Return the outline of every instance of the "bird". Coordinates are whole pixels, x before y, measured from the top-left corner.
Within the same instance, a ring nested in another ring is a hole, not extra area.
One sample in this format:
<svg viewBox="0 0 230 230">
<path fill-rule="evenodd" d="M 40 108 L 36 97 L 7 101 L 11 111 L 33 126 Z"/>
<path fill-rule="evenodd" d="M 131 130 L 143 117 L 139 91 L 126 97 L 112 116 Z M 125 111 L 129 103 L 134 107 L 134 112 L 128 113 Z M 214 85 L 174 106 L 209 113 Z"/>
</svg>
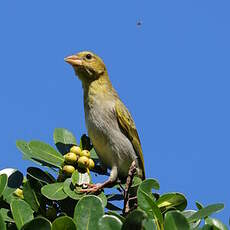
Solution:
<svg viewBox="0 0 230 230">
<path fill-rule="evenodd" d="M 88 135 L 99 158 L 102 164 L 103 165 L 110 169 L 110 175 L 108 179 L 102 183 L 88 185 L 88 188 L 84 189 L 84 191 L 94 193 L 112 185 L 118 181 L 127 178 L 130 166 L 134 160 L 138 175 L 143 181 L 145 177 L 144 159 L 141 145 L 137 130 L 133 119 L 130 113 L 120 98 L 117 92 L 112 85 L 105 65 L 102 59 L 91 51 L 83 51 L 73 55 L 67 56 L 64 60 L 73 67 L 75 73 L 82 83 L 84 103 L 85 121 Z"/>
</svg>

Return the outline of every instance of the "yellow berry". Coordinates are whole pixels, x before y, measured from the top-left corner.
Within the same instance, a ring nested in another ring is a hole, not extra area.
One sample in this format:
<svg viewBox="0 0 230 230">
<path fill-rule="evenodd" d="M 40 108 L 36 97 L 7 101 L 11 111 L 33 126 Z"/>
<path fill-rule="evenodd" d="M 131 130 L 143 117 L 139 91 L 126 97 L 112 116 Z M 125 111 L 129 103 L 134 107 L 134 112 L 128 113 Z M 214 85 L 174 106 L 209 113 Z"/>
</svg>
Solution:
<svg viewBox="0 0 230 230">
<path fill-rule="evenodd" d="M 62 169 L 63 172 L 67 175 L 71 175 L 75 170 L 75 168 L 71 165 L 65 165 Z"/>
<path fill-rule="evenodd" d="M 85 156 L 89 158 L 90 158 L 90 152 L 87 150 L 82 150 L 81 155 L 81 156 Z"/>
<path fill-rule="evenodd" d="M 70 152 L 75 153 L 75 154 L 80 156 L 81 154 L 81 148 L 78 146 L 72 146 L 70 150 Z"/>
<path fill-rule="evenodd" d="M 89 164 L 88 165 L 89 169 L 93 169 L 95 166 L 95 164 L 93 160 L 91 159 L 89 159 Z"/>
<path fill-rule="evenodd" d="M 89 158 L 85 156 L 81 156 L 78 160 L 78 167 L 81 168 L 87 168 L 87 167 L 89 163 Z"/>
<path fill-rule="evenodd" d="M 69 164 L 73 164 L 77 162 L 78 156 L 72 152 L 70 152 L 64 155 L 65 162 Z"/>
<path fill-rule="evenodd" d="M 18 197 L 23 199 L 24 198 L 23 191 L 22 189 L 18 188 L 14 191 L 14 195 L 16 195 Z"/>
</svg>

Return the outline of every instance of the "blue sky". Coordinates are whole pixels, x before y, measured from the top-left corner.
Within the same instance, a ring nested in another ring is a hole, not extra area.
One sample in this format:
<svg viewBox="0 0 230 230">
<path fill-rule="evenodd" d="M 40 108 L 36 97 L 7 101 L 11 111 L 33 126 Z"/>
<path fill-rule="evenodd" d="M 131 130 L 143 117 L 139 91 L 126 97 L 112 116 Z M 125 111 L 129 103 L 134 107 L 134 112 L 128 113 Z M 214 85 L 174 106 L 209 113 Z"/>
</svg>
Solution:
<svg viewBox="0 0 230 230">
<path fill-rule="evenodd" d="M 23 160 L 14 143 L 18 139 L 30 140 L 38 139 L 52 144 L 52 135 L 55 127 L 64 127 L 72 131 L 78 139 L 85 131 L 81 83 L 74 75 L 72 68 L 63 61 L 64 57 L 82 50 L 92 50 L 104 59 L 108 69 L 112 83 L 131 112 L 136 123 L 143 147 L 147 176 L 158 179 L 161 186 L 161 192 L 177 191 L 185 194 L 189 201 L 188 208 L 194 208 L 194 202 L 197 200 L 204 204 L 224 202 L 226 206 L 224 211 L 216 216 L 227 224 L 230 213 L 229 193 L 230 131 L 229 87 L 230 65 L 230 26 L 229 1 L 198 0 L 190 1 L 179 0 L 169 1 L 79 1 L 75 0 L 63 1 L 31 1 L 27 0 L 21 1 L 12 0 L 0 2 L 0 64 L 1 88 L 0 92 L 1 110 L 1 155 L 0 168 L 9 167 L 16 167 L 24 172 L 31 163 Z M 139 19 L 143 22 L 139 28 L 136 24 Z"/>
</svg>

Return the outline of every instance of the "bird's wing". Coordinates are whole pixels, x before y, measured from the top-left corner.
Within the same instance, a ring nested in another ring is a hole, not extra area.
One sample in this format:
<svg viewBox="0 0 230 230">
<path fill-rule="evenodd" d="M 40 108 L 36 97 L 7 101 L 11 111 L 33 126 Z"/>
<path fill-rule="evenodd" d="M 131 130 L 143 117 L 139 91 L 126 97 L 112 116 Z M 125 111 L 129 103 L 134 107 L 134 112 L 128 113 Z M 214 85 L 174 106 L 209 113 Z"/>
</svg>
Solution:
<svg viewBox="0 0 230 230">
<path fill-rule="evenodd" d="M 139 137 L 136 129 L 135 124 L 129 112 L 122 102 L 119 100 L 117 100 L 115 107 L 116 112 L 118 120 L 119 125 L 122 131 L 127 137 L 131 142 L 138 157 L 138 161 L 140 166 L 142 170 L 142 179 L 146 178 L 145 177 L 145 175 L 144 160 L 142 150 Z"/>
</svg>

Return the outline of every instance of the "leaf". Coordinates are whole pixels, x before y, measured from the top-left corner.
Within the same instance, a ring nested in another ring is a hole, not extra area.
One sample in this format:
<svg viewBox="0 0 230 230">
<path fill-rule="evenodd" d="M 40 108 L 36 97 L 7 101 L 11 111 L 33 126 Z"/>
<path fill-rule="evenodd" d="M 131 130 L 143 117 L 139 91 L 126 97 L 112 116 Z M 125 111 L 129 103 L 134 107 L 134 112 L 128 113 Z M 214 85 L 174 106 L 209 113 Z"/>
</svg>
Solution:
<svg viewBox="0 0 230 230">
<path fill-rule="evenodd" d="M 143 229 L 146 230 L 157 230 L 157 228 L 153 219 L 147 218 L 149 219 L 144 219 L 143 224 Z"/>
<path fill-rule="evenodd" d="M 185 230 L 189 230 L 190 228 L 189 224 L 187 220 L 184 215 L 177 211 L 170 211 L 166 213 L 165 218 L 164 224 L 165 228 L 165 230 L 181 230 L 181 229 Z"/>
<path fill-rule="evenodd" d="M 194 210 L 184 210 L 182 213 L 186 218 L 187 219 L 195 213 L 197 212 Z M 202 220 L 199 220 L 189 223 L 191 229 L 195 229 L 196 228 L 200 225 L 201 221 Z"/>
<path fill-rule="evenodd" d="M 60 183 L 55 183 L 46 185 L 41 188 L 41 193 L 46 197 L 49 199 L 54 200 L 62 200 L 68 197 L 67 196 L 67 195 L 63 190 L 64 183 L 62 182 L 58 182 Z"/>
<path fill-rule="evenodd" d="M 151 197 L 152 197 L 152 189 L 156 189 L 157 190 L 159 189 L 159 185 L 158 181 L 157 181 L 153 179 L 147 179 L 143 181 L 138 188 L 137 193 L 138 202 L 138 206 L 144 210 L 148 210 L 151 209 L 151 208 L 145 198 L 142 194 L 145 193 Z"/>
<path fill-rule="evenodd" d="M 94 161 L 98 161 L 99 159 L 99 158 L 94 148 L 93 147 L 90 151 L 90 156 Z"/>
<path fill-rule="evenodd" d="M 167 193 L 160 196 L 160 197 L 156 202 L 157 206 L 161 209 L 162 212 L 164 212 L 172 208 L 178 209 L 178 210 L 182 211 L 186 208 L 187 204 L 187 201 L 184 195 L 180 193 Z"/>
<path fill-rule="evenodd" d="M 25 159 L 31 159 L 32 155 L 31 149 L 29 147 L 28 143 L 25 141 L 21 140 L 17 140 L 16 143 L 17 148 L 23 153 Z"/>
<path fill-rule="evenodd" d="M 76 224 L 74 222 L 72 218 L 67 216 L 62 216 L 54 220 L 54 222 L 52 224 L 52 230 L 65 230 L 63 229 L 70 230 L 77 230 Z"/>
<path fill-rule="evenodd" d="M 48 184 L 53 183 L 55 182 L 55 178 L 50 174 L 47 172 L 45 172 L 39 168 L 35 167 L 31 167 L 27 168 L 27 174 L 33 178 L 43 183 Z"/>
<path fill-rule="evenodd" d="M 80 199 L 77 204 L 74 211 L 74 220 L 76 221 L 78 228 L 78 230 L 97 230 L 99 229 L 98 224 L 99 219 L 103 216 L 104 212 L 103 206 L 101 200 L 96 196 L 92 195 L 88 195 Z"/>
<path fill-rule="evenodd" d="M 129 215 L 128 213 L 127 219 L 126 217 L 124 224 L 123 222 L 122 230 L 138 230 L 143 229 L 144 220 L 148 218 L 147 217 L 146 213 L 140 210 L 136 210 L 132 211 Z"/>
<path fill-rule="evenodd" d="M 64 157 L 53 148 L 49 145 L 43 142 L 37 141 L 31 141 L 29 144 L 29 146 L 33 155 L 33 158 L 40 160 L 52 165 L 61 169 L 61 164 L 65 163 L 64 162 Z"/>
<path fill-rule="evenodd" d="M 220 203 L 215 204 L 209 205 L 201 209 L 195 213 L 190 217 L 189 218 L 188 220 L 190 223 L 195 221 L 206 217 L 214 213 L 219 211 L 224 208 L 224 204 Z"/>
<path fill-rule="evenodd" d="M 143 200 L 145 199 L 145 202 L 147 202 L 149 206 L 152 211 L 153 217 L 155 220 L 155 222 L 157 226 L 157 228 L 162 229 L 163 227 L 163 217 L 160 211 L 160 210 L 156 204 L 150 196 L 143 191 L 140 191 L 141 194 L 142 192 Z M 148 214 L 149 209 L 145 210 Z"/>
<path fill-rule="evenodd" d="M 15 199 L 17 200 L 13 200 L 10 205 L 12 214 L 15 221 L 16 225 L 18 229 L 22 229 L 20 228 L 26 223 L 33 219 L 33 211 L 28 204 L 24 201 L 20 199 Z"/>
<path fill-rule="evenodd" d="M 201 229 L 202 230 L 220 230 L 214 226 L 207 224 L 205 224 Z M 199 229 L 199 230 L 200 230 L 200 229 Z"/>
<path fill-rule="evenodd" d="M 204 206 L 202 204 L 197 201 L 195 202 L 197 209 L 198 207 L 198 210 L 202 209 Z"/>
<path fill-rule="evenodd" d="M 84 133 L 81 137 L 80 144 L 80 148 L 83 150 L 89 150 L 89 152 L 92 148 L 91 142 L 89 137 L 85 134 Z"/>
<path fill-rule="evenodd" d="M 0 229 L 2 230 L 6 230 L 6 225 L 2 216 L 0 212 Z"/>
<path fill-rule="evenodd" d="M 6 168 L 0 171 L 0 175 L 5 174 L 9 177 L 8 178 L 7 186 L 11 188 L 17 188 L 21 186 L 23 179 L 23 175 L 19 170 L 11 168 Z"/>
<path fill-rule="evenodd" d="M 14 223 L 14 221 L 11 216 L 11 213 L 9 209 L 2 208 L 0 209 L 0 213 L 2 216 L 4 221 L 7 222 Z"/>
<path fill-rule="evenodd" d="M 32 220 L 24 225 L 21 230 L 51 230 L 51 224 L 49 220 L 43 217 L 39 217 L 32 219 Z"/>
<path fill-rule="evenodd" d="M 142 183 L 142 179 L 140 177 L 136 176 L 134 176 L 133 181 L 131 187 L 137 187 L 138 186 Z"/>
<path fill-rule="evenodd" d="M 52 169 L 52 167 L 56 167 L 55 166 L 44 161 L 40 159 L 38 159 L 37 160 L 36 155 L 34 155 L 27 142 L 20 140 L 16 142 L 16 145 L 19 150 L 23 153 L 23 158 L 27 160 L 30 160 L 37 164 L 41 166 L 46 166 Z"/>
<path fill-rule="evenodd" d="M 34 211 L 38 211 L 38 210 L 40 206 L 40 205 L 37 195 L 35 191 L 31 186 L 29 181 L 26 181 L 23 185 L 23 191 L 24 199 L 31 207 Z"/>
<path fill-rule="evenodd" d="M 72 175 L 71 177 L 73 185 L 76 186 L 74 185 L 78 185 L 79 181 L 79 174 L 78 170 L 75 170 Z"/>
<path fill-rule="evenodd" d="M 116 211 L 108 211 L 107 214 L 110 215 L 117 217 L 119 219 L 121 219 L 119 220 L 123 223 L 125 220 L 125 218 L 117 213 Z"/>
<path fill-rule="evenodd" d="M 74 135 L 69 131 L 67 129 L 61 128 L 56 128 L 54 131 L 53 137 L 55 144 L 56 145 L 58 150 L 63 154 L 66 154 L 70 149 L 73 145 L 77 145 L 76 139 Z"/>
<path fill-rule="evenodd" d="M 211 217 L 205 219 L 205 223 L 216 227 L 219 229 L 217 230 L 228 230 L 227 226 L 220 221 L 220 220 L 213 218 L 209 218 Z"/>
<path fill-rule="evenodd" d="M 7 186 L 4 191 L 3 194 L 3 198 L 9 205 L 13 199 L 17 199 L 19 198 L 13 195 L 13 194 L 16 189 L 14 188 L 10 188 Z"/>
<path fill-rule="evenodd" d="M 1 174 L 0 177 L 0 197 L 1 197 L 7 185 L 8 179 L 6 174 Z"/>
<path fill-rule="evenodd" d="M 105 192 L 102 192 L 98 195 L 96 196 L 101 199 L 104 209 L 105 208 L 107 204 L 107 198 L 104 193 Z"/>
<path fill-rule="evenodd" d="M 75 200 L 79 200 L 80 199 L 87 194 L 83 193 L 76 193 L 75 191 L 75 187 L 72 183 L 72 179 L 71 178 L 67 178 L 64 183 L 64 187 L 63 188 L 65 193 L 71 198 Z"/>
<path fill-rule="evenodd" d="M 103 215 L 99 221 L 99 229 L 102 230 L 121 230 L 122 224 L 122 222 L 117 217 L 109 215 L 104 215 L 104 217 Z"/>
</svg>

